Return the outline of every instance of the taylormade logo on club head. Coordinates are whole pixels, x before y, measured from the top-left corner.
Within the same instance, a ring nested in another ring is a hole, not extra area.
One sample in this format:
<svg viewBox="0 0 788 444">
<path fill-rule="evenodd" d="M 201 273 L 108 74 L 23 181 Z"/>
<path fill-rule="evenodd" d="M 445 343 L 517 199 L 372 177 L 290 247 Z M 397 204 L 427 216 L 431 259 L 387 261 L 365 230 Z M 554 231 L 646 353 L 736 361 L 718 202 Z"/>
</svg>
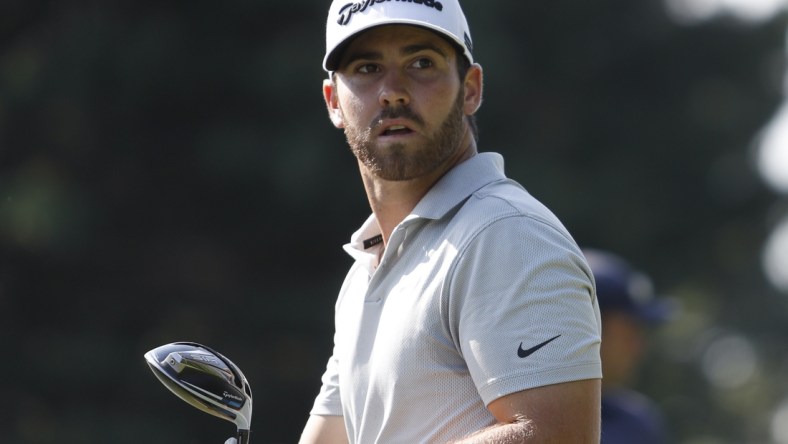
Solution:
<svg viewBox="0 0 788 444">
<path fill-rule="evenodd" d="M 233 394 L 226 391 L 225 392 L 224 390 L 223 395 L 226 398 L 230 398 L 236 400 L 240 402 L 243 401 L 243 398 L 239 396 Z"/>
<path fill-rule="evenodd" d="M 347 25 L 355 13 L 364 11 L 371 6 L 379 3 L 390 2 L 391 0 L 365 0 L 353 3 L 349 3 L 339 9 L 339 17 L 337 21 L 338 25 Z M 392 0 L 398 2 L 422 4 L 427 7 L 433 8 L 439 11 L 443 11 L 443 4 L 435 0 Z"/>
<path fill-rule="evenodd" d="M 197 353 L 188 355 L 189 358 L 198 361 L 200 361 L 212 364 L 216 364 L 221 362 L 220 360 L 212 356 L 203 354 L 195 354 Z"/>
</svg>

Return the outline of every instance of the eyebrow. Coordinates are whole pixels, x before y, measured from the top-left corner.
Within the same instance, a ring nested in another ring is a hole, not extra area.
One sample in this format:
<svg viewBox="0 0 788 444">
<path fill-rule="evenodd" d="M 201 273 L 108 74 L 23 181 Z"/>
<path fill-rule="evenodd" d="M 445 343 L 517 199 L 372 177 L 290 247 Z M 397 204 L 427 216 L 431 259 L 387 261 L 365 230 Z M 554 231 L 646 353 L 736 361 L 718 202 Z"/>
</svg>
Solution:
<svg viewBox="0 0 788 444">
<path fill-rule="evenodd" d="M 424 43 L 422 44 L 415 44 L 407 46 L 401 50 L 401 53 L 405 55 L 409 55 L 417 53 L 421 51 L 433 51 L 437 53 L 444 58 L 447 58 L 447 56 L 441 48 L 436 45 L 429 43 Z"/>
<path fill-rule="evenodd" d="M 442 49 L 436 45 L 429 43 L 421 43 L 405 46 L 400 50 L 400 54 L 405 56 L 415 54 L 422 51 L 433 51 L 445 59 L 448 57 Z M 364 60 L 377 61 L 383 58 L 382 52 L 372 50 L 370 51 L 365 51 L 349 53 L 347 59 L 343 62 L 346 66 L 358 60 Z"/>
</svg>

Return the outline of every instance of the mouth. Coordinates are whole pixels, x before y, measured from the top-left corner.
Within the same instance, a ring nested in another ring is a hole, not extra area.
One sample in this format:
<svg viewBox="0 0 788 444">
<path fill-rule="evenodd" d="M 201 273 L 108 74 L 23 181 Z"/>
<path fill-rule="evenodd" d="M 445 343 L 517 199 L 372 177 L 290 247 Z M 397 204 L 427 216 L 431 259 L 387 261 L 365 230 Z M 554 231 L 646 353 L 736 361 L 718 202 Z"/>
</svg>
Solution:
<svg viewBox="0 0 788 444">
<path fill-rule="evenodd" d="M 403 125 L 392 125 L 392 126 L 385 128 L 381 134 L 383 136 L 395 136 L 406 135 L 411 133 L 414 131 L 409 128 Z"/>
<path fill-rule="evenodd" d="M 401 137 L 410 135 L 416 132 L 412 127 L 409 122 L 398 119 L 396 120 L 392 119 L 388 121 L 381 121 L 379 125 L 378 136 L 383 137 Z"/>
</svg>

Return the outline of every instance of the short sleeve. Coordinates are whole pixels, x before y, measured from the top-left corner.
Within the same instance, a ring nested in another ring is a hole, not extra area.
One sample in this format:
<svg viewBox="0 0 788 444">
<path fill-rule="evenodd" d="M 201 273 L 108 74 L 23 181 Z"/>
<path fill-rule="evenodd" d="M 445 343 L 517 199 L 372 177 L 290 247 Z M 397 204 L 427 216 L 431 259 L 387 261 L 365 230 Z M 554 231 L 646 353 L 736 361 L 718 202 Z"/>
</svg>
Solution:
<svg viewBox="0 0 788 444">
<path fill-rule="evenodd" d="M 340 393 L 338 367 L 338 363 L 334 355 L 328 361 L 325 371 L 321 379 L 322 385 L 319 393 L 315 400 L 312 408 L 310 414 L 314 415 L 329 416 L 343 416 Z"/>
<path fill-rule="evenodd" d="M 535 387 L 577 380 L 601 378 L 600 341 L 600 321 L 592 275 L 578 247 L 565 231 L 539 219 L 516 214 L 496 220 L 480 230 L 460 254 L 451 278 L 449 297 L 450 330 L 462 353 L 475 384 L 485 404 L 505 395 Z"/>
</svg>

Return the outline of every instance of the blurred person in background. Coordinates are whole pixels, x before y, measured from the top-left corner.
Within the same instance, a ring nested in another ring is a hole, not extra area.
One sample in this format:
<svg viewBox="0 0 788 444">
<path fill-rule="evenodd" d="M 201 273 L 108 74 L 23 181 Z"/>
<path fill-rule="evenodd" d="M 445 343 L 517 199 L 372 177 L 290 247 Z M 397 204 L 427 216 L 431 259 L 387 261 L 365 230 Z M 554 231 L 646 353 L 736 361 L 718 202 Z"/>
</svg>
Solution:
<svg viewBox="0 0 788 444">
<path fill-rule="evenodd" d="M 674 300 L 656 297 L 650 277 L 635 269 L 624 258 L 607 251 L 587 248 L 583 251 L 594 275 L 602 320 L 602 340 L 601 353 L 603 369 L 602 426 L 601 444 L 663 444 L 669 442 L 661 411 L 652 399 L 633 389 L 640 364 L 643 360 L 648 344 L 647 338 L 648 330 L 671 319 L 675 313 Z"/>
</svg>

